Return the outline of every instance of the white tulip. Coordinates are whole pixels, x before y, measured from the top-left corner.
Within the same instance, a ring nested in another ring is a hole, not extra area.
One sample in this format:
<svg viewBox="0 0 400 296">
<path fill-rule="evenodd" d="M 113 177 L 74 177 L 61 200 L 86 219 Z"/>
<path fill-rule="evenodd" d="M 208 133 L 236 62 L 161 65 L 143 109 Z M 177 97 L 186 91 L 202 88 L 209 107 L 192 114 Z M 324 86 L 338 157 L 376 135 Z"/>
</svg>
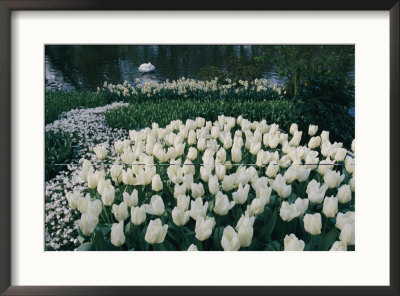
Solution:
<svg viewBox="0 0 400 296">
<path fill-rule="evenodd" d="M 192 196 L 195 200 L 198 197 L 202 197 L 205 193 L 205 191 L 202 183 L 195 184 L 197 183 L 192 183 L 191 186 L 191 190 Z"/>
<path fill-rule="evenodd" d="M 186 186 L 186 190 L 191 190 L 191 185 L 193 182 L 193 174 L 185 174 L 183 177 L 183 184 Z"/>
<path fill-rule="evenodd" d="M 177 207 L 183 210 L 183 211 L 187 211 L 189 207 L 190 201 L 190 196 L 180 195 L 177 199 Z"/>
<path fill-rule="evenodd" d="M 163 188 L 163 181 L 162 183 L 161 178 L 159 174 L 157 174 L 152 177 L 152 190 L 157 192 L 162 190 Z"/>
<path fill-rule="evenodd" d="M 292 123 L 290 127 L 290 134 L 293 135 L 294 135 L 294 133 L 298 131 L 298 125 L 296 123 Z"/>
<path fill-rule="evenodd" d="M 343 241 L 335 241 L 332 246 L 330 250 L 331 251 L 347 251 L 347 244 Z"/>
<path fill-rule="evenodd" d="M 289 235 L 287 235 L 285 236 L 284 241 L 284 251 L 303 251 L 305 246 L 305 242 L 303 240 L 299 240 L 293 233 Z"/>
<path fill-rule="evenodd" d="M 330 159 L 330 157 L 328 157 L 324 160 L 320 161 L 318 168 L 318 172 L 319 174 L 324 176 L 326 172 L 327 171 L 333 169 L 335 161 Z"/>
<path fill-rule="evenodd" d="M 120 183 L 122 180 L 122 176 L 123 166 L 121 165 L 113 164 L 110 170 L 110 175 L 112 180 L 116 183 Z"/>
<path fill-rule="evenodd" d="M 280 215 L 283 221 L 289 222 L 298 217 L 301 213 L 300 209 L 294 204 L 289 204 L 288 202 L 284 201 L 283 200 L 280 210 Z"/>
<path fill-rule="evenodd" d="M 66 198 L 70 207 L 70 208 L 74 210 L 78 208 L 78 202 L 82 197 L 80 192 L 78 191 L 74 191 L 73 193 L 69 192 L 66 193 Z"/>
<path fill-rule="evenodd" d="M 312 235 L 316 235 L 321 233 L 322 223 L 321 219 L 321 215 L 318 213 L 314 214 L 306 214 L 304 217 L 304 227 L 306 231 Z"/>
<path fill-rule="evenodd" d="M 198 249 L 196 245 L 192 244 L 191 244 L 187 250 L 188 251 L 198 251 Z"/>
<path fill-rule="evenodd" d="M 197 149 L 193 147 L 190 147 L 188 153 L 186 157 L 188 157 L 186 158 L 192 161 L 196 159 L 197 157 Z"/>
<path fill-rule="evenodd" d="M 129 216 L 128 207 L 124 202 L 122 202 L 118 205 L 114 204 L 112 207 L 112 213 L 113 213 L 116 220 L 119 221 L 125 221 L 128 217 Z"/>
<path fill-rule="evenodd" d="M 354 172 L 354 168 L 355 162 L 353 158 L 349 156 L 347 156 L 345 160 L 345 165 L 346 171 L 350 174 L 352 174 Z"/>
<path fill-rule="evenodd" d="M 243 187 L 244 186 L 240 183 L 237 191 L 232 193 L 232 197 L 236 204 L 242 204 L 246 202 L 247 200 L 250 188 L 249 184 L 248 184 Z"/>
<path fill-rule="evenodd" d="M 196 220 L 195 232 L 195 236 L 197 240 L 203 241 L 208 239 L 211 235 L 216 223 L 215 222 L 215 218 L 213 217 L 206 217 L 206 219 L 203 218 L 205 217 L 199 216 Z"/>
<path fill-rule="evenodd" d="M 111 227 L 111 242 L 114 246 L 118 247 L 122 246 L 125 242 L 124 225 L 124 221 L 121 220 L 119 223 L 114 223 Z"/>
<path fill-rule="evenodd" d="M 246 247 L 250 246 L 252 240 L 254 229 L 253 231 L 253 226 L 255 219 L 255 217 L 246 217 L 242 215 L 237 224 L 236 229 L 238 232 L 238 236 L 241 248 L 242 247 Z"/>
<path fill-rule="evenodd" d="M 188 159 L 186 159 L 183 165 L 182 170 L 184 174 L 193 174 L 194 176 L 195 172 L 195 167 L 192 162 Z"/>
<path fill-rule="evenodd" d="M 121 154 L 122 154 L 124 146 L 124 141 L 118 140 L 114 142 L 114 146 L 116 153 L 120 155 Z"/>
<path fill-rule="evenodd" d="M 238 163 L 242 160 L 242 156 L 241 149 L 237 147 L 234 145 L 231 151 L 232 158 L 232 162 L 237 163 Z"/>
<path fill-rule="evenodd" d="M 105 188 L 104 188 L 103 192 L 101 196 L 102 201 L 105 206 L 110 206 L 113 204 L 115 197 L 115 190 L 113 186 L 111 185 Z"/>
<path fill-rule="evenodd" d="M 336 151 L 334 159 L 337 161 L 343 161 L 345 159 L 347 152 L 348 151 L 344 148 L 340 148 Z"/>
<path fill-rule="evenodd" d="M 348 245 L 354 245 L 355 243 L 355 227 L 354 223 L 347 223 L 342 227 L 339 239 L 344 242 Z"/>
<path fill-rule="evenodd" d="M 89 235 L 94 231 L 99 221 L 97 216 L 91 214 L 91 213 L 82 214 L 82 215 L 79 221 L 78 219 L 78 225 L 84 235 L 88 236 Z"/>
<path fill-rule="evenodd" d="M 290 195 L 292 190 L 291 185 L 286 185 L 286 182 L 284 178 L 279 174 L 278 174 L 275 179 L 276 180 L 270 180 L 270 183 L 273 190 L 276 191 L 281 198 L 286 198 Z"/>
<path fill-rule="evenodd" d="M 234 201 L 229 201 L 227 195 L 221 194 L 223 193 L 219 191 L 216 195 L 215 198 L 215 204 L 214 209 L 213 209 L 215 213 L 222 216 L 225 215 L 234 207 L 235 203 Z"/>
<path fill-rule="evenodd" d="M 278 172 L 279 170 L 279 166 L 276 161 L 271 161 L 268 166 L 266 171 L 266 175 L 270 178 L 274 178 Z"/>
<path fill-rule="evenodd" d="M 321 144 L 321 140 L 320 136 L 315 136 L 317 137 L 313 137 L 309 140 L 308 145 L 309 148 L 312 149 L 318 148 Z"/>
<path fill-rule="evenodd" d="M 337 214 L 336 219 L 336 223 L 335 227 L 341 230 L 342 230 L 345 224 L 354 224 L 355 222 L 355 212 L 353 211 L 349 211 L 344 214 L 340 212 Z"/>
<path fill-rule="evenodd" d="M 321 203 L 324 199 L 327 188 L 328 190 L 328 185 L 326 184 L 321 185 L 314 179 L 308 183 L 306 191 L 309 200 L 313 203 Z"/>
<path fill-rule="evenodd" d="M 201 180 L 203 180 L 205 182 L 209 182 L 209 181 L 211 174 L 211 169 L 207 168 L 209 167 L 201 166 L 200 169 L 200 174 Z"/>
<path fill-rule="evenodd" d="M 162 221 L 158 218 L 154 220 L 151 220 L 147 228 L 147 230 L 145 236 L 145 241 L 149 243 L 150 244 L 158 244 L 163 242 L 167 233 L 168 227 L 168 225 L 162 225 Z"/>
<path fill-rule="evenodd" d="M 221 241 L 221 246 L 223 247 L 224 251 L 236 251 L 240 249 L 240 243 L 238 235 L 235 231 L 231 226 L 228 226 L 224 229 L 223 234 Z"/>
<path fill-rule="evenodd" d="M 216 155 L 215 163 L 221 164 L 225 163 L 226 159 L 226 151 L 225 149 L 221 147 L 218 151 Z"/>
<path fill-rule="evenodd" d="M 165 207 L 162 199 L 161 196 L 157 195 L 155 195 L 151 197 L 150 204 L 144 204 L 142 205 L 144 208 L 147 214 L 160 216 L 164 213 L 165 209 Z"/>
<path fill-rule="evenodd" d="M 347 185 L 342 185 L 338 190 L 337 195 L 338 201 L 343 204 L 343 203 L 347 203 L 347 202 L 351 201 L 352 197 L 352 194 L 350 186 L 350 185 L 345 184 Z"/>
<path fill-rule="evenodd" d="M 208 202 L 206 201 L 203 206 L 203 202 L 202 198 L 199 197 L 194 200 L 196 201 L 191 201 L 191 208 L 189 213 L 192 218 L 197 221 L 199 217 L 201 217 L 205 218 L 206 216 L 207 211 L 208 207 Z"/>
<path fill-rule="evenodd" d="M 99 145 L 93 148 L 93 149 L 95 153 L 97 158 L 101 160 L 104 160 L 106 156 L 108 153 L 107 149 L 106 147 L 102 145 Z"/>
<path fill-rule="evenodd" d="M 309 126 L 308 133 L 311 137 L 315 135 L 316 134 L 318 130 L 318 126 L 316 125 L 314 125 L 310 124 Z"/>
<path fill-rule="evenodd" d="M 173 211 L 172 209 L 172 214 L 173 222 L 178 226 L 183 226 L 188 222 L 189 218 L 189 211 L 185 211 L 182 209 L 178 207 L 174 207 Z"/>
<path fill-rule="evenodd" d="M 145 222 L 146 218 L 146 213 L 144 208 L 143 207 L 137 207 L 135 206 L 131 208 L 131 220 L 134 225 L 140 225 Z"/>
<path fill-rule="evenodd" d="M 208 182 L 208 184 L 209 192 L 214 195 L 219 191 L 219 184 L 217 176 L 210 176 Z"/>
<path fill-rule="evenodd" d="M 106 179 L 100 179 L 98 182 L 97 186 L 97 190 L 100 195 L 103 193 L 104 189 L 110 186 L 113 186 L 111 185 L 111 181 L 110 179 L 104 180 Z"/>
<path fill-rule="evenodd" d="M 236 175 L 234 174 L 230 174 L 232 175 L 225 175 L 222 182 L 222 189 L 226 192 L 227 192 L 233 189 L 235 185 Z"/>
<path fill-rule="evenodd" d="M 326 217 L 331 218 L 335 217 L 338 211 L 338 201 L 337 197 L 332 196 L 330 197 L 325 197 L 323 205 L 323 209 L 322 211 Z"/>
<path fill-rule="evenodd" d="M 216 163 L 215 169 L 216 175 L 219 181 L 223 180 L 224 177 L 226 173 L 226 169 L 225 165 L 217 164 Z"/>
<path fill-rule="evenodd" d="M 129 207 L 133 207 L 137 205 L 138 201 L 138 192 L 135 188 L 130 195 L 128 192 L 123 192 L 123 200 L 125 204 Z"/>
<path fill-rule="evenodd" d="M 331 170 L 327 170 L 324 176 L 324 181 L 328 186 L 328 188 L 335 188 L 339 186 L 344 179 L 345 177 L 345 175 L 341 175 L 340 172 L 333 171 Z"/>
</svg>

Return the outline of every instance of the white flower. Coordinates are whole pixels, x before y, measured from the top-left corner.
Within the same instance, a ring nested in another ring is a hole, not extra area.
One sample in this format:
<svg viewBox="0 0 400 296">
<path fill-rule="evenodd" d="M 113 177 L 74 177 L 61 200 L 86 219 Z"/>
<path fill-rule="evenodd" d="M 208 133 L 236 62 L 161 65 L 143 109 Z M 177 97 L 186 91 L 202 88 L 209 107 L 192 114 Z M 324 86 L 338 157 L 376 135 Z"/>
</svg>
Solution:
<svg viewBox="0 0 400 296">
<path fill-rule="evenodd" d="M 242 160 L 242 156 L 241 149 L 238 147 L 235 146 L 235 144 L 232 148 L 231 152 L 232 158 L 232 162 L 237 163 L 238 163 Z"/>
<path fill-rule="evenodd" d="M 114 204 L 112 207 L 112 212 L 114 215 L 116 220 L 119 221 L 123 221 L 127 219 L 129 215 L 128 209 L 127 205 L 123 202 L 122 202 L 118 205 Z"/>
<path fill-rule="evenodd" d="M 280 210 L 280 215 L 282 219 L 283 220 L 289 222 L 298 217 L 301 213 L 300 209 L 294 204 L 289 204 L 288 202 L 284 201 L 283 200 Z"/>
<path fill-rule="evenodd" d="M 144 206 L 138 207 L 135 206 L 131 208 L 131 220 L 134 225 L 139 225 L 145 222 L 146 218 L 146 213 L 144 208 L 142 207 Z"/>
<path fill-rule="evenodd" d="M 123 200 L 125 204 L 129 207 L 133 207 L 137 205 L 138 201 L 138 192 L 135 188 L 130 195 L 129 193 L 125 192 L 127 191 L 123 192 Z"/>
<path fill-rule="evenodd" d="M 316 235 L 321 233 L 322 224 L 321 219 L 321 215 L 318 213 L 314 214 L 306 214 L 304 217 L 304 227 L 306 231 L 312 235 Z"/>
<path fill-rule="evenodd" d="M 113 204 L 115 197 L 115 190 L 113 186 L 111 185 L 103 189 L 103 192 L 101 196 L 103 204 L 106 206 L 110 206 Z"/>
<path fill-rule="evenodd" d="M 195 199 L 199 197 L 202 197 L 205 193 L 205 191 L 202 183 L 197 183 L 199 184 L 193 183 L 192 182 L 191 187 L 192 197 Z"/>
<path fill-rule="evenodd" d="M 106 156 L 108 152 L 106 147 L 102 145 L 99 145 L 93 148 L 93 149 L 95 153 L 97 158 L 101 160 L 105 160 L 104 159 Z"/>
<path fill-rule="evenodd" d="M 66 198 L 68 201 L 69 205 L 71 209 L 77 209 L 78 205 L 78 201 L 82 198 L 81 193 L 79 191 L 75 191 L 72 193 L 68 192 L 67 194 L 66 192 Z"/>
<path fill-rule="evenodd" d="M 79 227 L 84 235 L 90 235 L 95 229 L 97 225 L 98 221 L 98 217 L 93 215 L 90 213 L 85 213 L 87 214 L 83 214 L 78 222 Z"/>
<path fill-rule="evenodd" d="M 183 226 L 188 222 L 189 218 L 189 211 L 185 211 L 182 209 L 178 207 L 174 207 L 173 211 L 172 209 L 172 214 L 173 222 L 178 226 Z"/>
<path fill-rule="evenodd" d="M 196 245 L 192 244 L 191 244 L 187 250 L 188 251 L 198 251 L 198 249 Z"/>
<path fill-rule="evenodd" d="M 354 167 L 355 163 L 354 159 L 350 156 L 346 156 L 345 161 L 345 165 L 346 171 L 350 174 L 352 174 L 354 171 Z"/>
<path fill-rule="evenodd" d="M 112 226 L 111 231 L 111 242 L 114 246 L 118 247 L 122 246 L 125 242 L 124 227 L 124 223 L 122 220 L 118 223 L 114 223 Z"/>
<path fill-rule="evenodd" d="M 216 164 L 215 169 L 217 178 L 219 179 L 217 180 L 223 180 L 224 177 L 226 173 L 226 169 L 225 165 L 220 164 Z"/>
<path fill-rule="evenodd" d="M 147 228 L 147 230 L 145 236 L 145 241 L 149 243 L 150 244 L 155 244 L 162 243 L 164 240 L 168 229 L 168 225 L 162 225 L 162 221 L 158 218 L 154 220 L 151 220 Z"/>
<path fill-rule="evenodd" d="M 339 186 L 340 184 L 344 179 L 345 175 L 341 175 L 340 172 L 333 171 L 331 170 L 327 170 L 324 176 L 324 181 L 328 186 L 328 188 L 335 188 Z"/>
<path fill-rule="evenodd" d="M 326 171 L 333 169 L 335 161 L 330 159 L 330 157 L 328 157 L 324 160 L 320 161 L 318 168 L 318 173 L 321 175 L 325 175 Z"/>
<path fill-rule="evenodd" d="M 253 231 L 253 226 L 255 219 L 255 217 L 251 217 L 244 215 L 242 215 L 238 222 L 236 227 L 236 231 L 238 231 L 238 235 L 241 247 L 246 247 L 250 246 L 252 240 L 254 229 Z"/>
<path fill-rule="evenodd" d="M 208 182 L 208 184 L 209 192 L 214 195 L 219 191 L 219 184 L 217 176 L 210 176 Z"/>
<path fill-rule="evenodd" d="M 343 204 L 343 203 L 347 203 L 347 202 L 351 201 L 352 197 L 352 195 L 350 185 L 342 185 L 338 190 L 337 197 L 339 202 Z"/>
<path fill-rule="evenodd" d="M 142 205 L 147 213 L 151 215 L 155 215 L 160 216 L 164 213 L 165 209 L 165 207 L 162 199 L 161 196 L 157 195 L 155 195 L 151 197 L 150 204 L 144 204 Z"/>
<path fill-rule="evenodd" d="M 318 137 L 312 137 L 309 141 L 308 146 L 310 149 L 314 149 L 319 147 L 321 144 L 321 140 L 320 136 L 316 136 Z"/>
<path fill-rule="evenodd" d="M 344 242 L 348 245 L 354 245 L 355 243 L 355 227 L 354 223 L 347 223 L 342 227 L 339 239 Z"/>
<path fill-rule="evenodd" d="M 201 197 L 199 197 L 194 200 L 196 201 L 191 201 L 191 205 L 190 216 L 191 217 L 195 220 L 196 220 L 200 217 L 206 218 L 206 215 L 208 207 L 208 202 L 206 201 L 203 206 L 203 201 Z"/>
<path fill-rule="evenodd" d="M 294 135 L 294 133 L 298 131 L 298 125 L 296 123 L 292 123 L 290 127 L 290 134 L 293 135 Z"/>
<path fill-rule="evenodd" d="M 353 139 L 351 146 L 352 151 L 355 152 L 355 139 Z"/>
<path fill-rule="evenodd" d="M 224 251 L 236 251 L 240 249 L 240 243 L 238 235 L 235 231 L 231 226 L 228 226 L 224 229 L 223 234 L 221 241 L 221 246 L 223 247 Z"/>
<path fill-rule="evenodd" d="M 120 183 L 122 180 L 122 176 L 123 166 L 121 165 L 113 164 L 110 170 L 110 175 L 112 180 L 116 183 Z"/>
<path fill-rule="evenodd" d="M 287 235 L 285 236 L 284 241 L 284 251 L 303 251 L 305 246 L 305 242 L 303 240 L 299 240 L 293 233 L 289 235 Z"/>
<path fill-rule="evenodd" d="M 330 250 L 331 251 L 347 251 L 347 244 L 343 241 L 335 241 L 332 246 Z"/>
<path fill-rule="evenodd" d="M 286 198 L 290 195 L 292 190 L 291 185 L 286 185 L 286 182 L 284 178 L 279 174 L 278 174 L 275 179 L 276 180 L 270 180 L 270 183 L 273 190 L 276 191 L 281 198 Z"/>
<path fill-rule="evenodd" d="M 152 190 L 157 192 L 162 190 L 163 188 L 163 181 L 162 183 L 161 178 L 159 174 L 157 174 L 152 177 Z"/>
<path fill-rule="evenodd" d="M 232 193 L 232 197 L 236 204 L 242 204 L 246 202 L 247 201 L 248 195 L 250 188 L 249 184 L 248 184 L 243 187 L 244 186 L 240 183 L 237 191 Z"/>
<path fill-rule="evenodd" d="M 271 161 L 268 166 L 266 171 L 266 175 L 270 178 L 274 178 L 278 172 L 279 170 L 279 166 L 276 161 Z"/>
<path fill-rule="evenodd" d="M 234 174 L 230 174 L 232 175 L 225 175 L 222 182 L 222 189 L 226 192 L 227 192 L 233 189 L 235 185 L 236 175 Z"/>
<path fill-rule="evenodd" d="M 342 161 L 344 160 L 347 153 L 347 150 L 344 148 L 338 148 L 338 150 L 336 151 L 334 159 L 337 161 Z"/>
<path fill-rule="evenodd" d="M 124 141 L 118 140 L 114 142 L 114 144 L 115 150 L 117 154 L 122 154 L 124 146 Z"/>
<path fill-rule="evenodd" d="M 230 210 L 234 207 L 235 203 L 234 201 L 229 201 L 227 195 L 221 194 L 223 193 L 219 191 L 215 197 L 215 201 L 214 212 L 217 214 L 222 216 L 227 214 L 229 210 Z"/>
<path fill-rule="evenodd" d="M 355 214 L 353 211 L 349 211 L 344 214 L 340 212 L 337 214 L 336 219 L 336 223 L 335 227 L 341 230 L 342 230 L 345 224 L 354 224 L 355 222 Z"/>
<path fill-rule="evenodd" d="M 314 179 L 308 183 L 306 191 L 309 200 L 313 203 L 321 203 L 324 199 L 327 188 L 328 190 L 328 185 L 326 184 L 321 185 Z"/>
<path fill-rule="evenodd" d="M 322 211 L 326 217 L 331 218 L 335 217 L 338 211 L 338 201 L 337 197 L 332 196 L 330 197 L 325 197 L 323 205 L 323 209 Z"/>
<path fill-rule="evenodd" d="M 203 241 L 209 238 L 211 235 L 216 223 L 215 222 L 215 218 L 213 217 L 206 217 L 206 219 L 203 218 L 205 217 L 199 216 L 196 220 L 195 232 L 195 236 L 197 240 Z"/>
<path fill-rule="evenodd" d="M 186 157 L 188 157 L 186 158 L 192 161 L 197 158 L 197 149 L 194 147 L 190 147 L 188 153 Z"/>
<path fill-rule="evenodd" d="M 316 125 L 314 125 L 310 124 L 309 126 L 308 133 L 311 137 L 315 135 L 318 130 L 318 126 Z"/>
<path fill-rule="evenodd" d="M 189 207 L 190 200 L 190 196 L 180 195 L 177 198 L 177 207 L 183 210 L 183 211 L 187 211 Z"/>
</svg>

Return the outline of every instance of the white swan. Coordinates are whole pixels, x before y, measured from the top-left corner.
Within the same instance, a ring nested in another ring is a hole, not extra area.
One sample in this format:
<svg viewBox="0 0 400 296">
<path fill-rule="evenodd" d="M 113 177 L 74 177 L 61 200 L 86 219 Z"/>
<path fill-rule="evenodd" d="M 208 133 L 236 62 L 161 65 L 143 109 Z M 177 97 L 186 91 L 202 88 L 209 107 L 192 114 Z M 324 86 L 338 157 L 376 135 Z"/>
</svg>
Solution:
<svg viewBox="0 0 400 296">
<path fill-rule="evenodd" d="M 139 72 L 144 73 L 146 73 L 151 72 L 155 70 L 155 66 L 153 65 L 149 62 L 150 63 L 145 63 L 140 65 L 140 67 L 138 67 Z"/>
</svg>

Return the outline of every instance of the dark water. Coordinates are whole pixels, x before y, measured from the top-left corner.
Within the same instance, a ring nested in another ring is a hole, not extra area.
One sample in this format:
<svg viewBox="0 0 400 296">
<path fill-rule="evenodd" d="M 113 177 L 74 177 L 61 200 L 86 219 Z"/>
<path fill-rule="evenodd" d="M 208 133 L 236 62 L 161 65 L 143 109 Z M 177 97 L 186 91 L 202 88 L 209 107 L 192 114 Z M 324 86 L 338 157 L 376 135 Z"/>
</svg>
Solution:
<svg viewBox="0 0 400 296">
<path fill-rule="evenodd" d="M 55 45 L 46 47 L 45 60 L 45 81 L 46 89 L 86 90 L 93 91 L 105 81 L 115 84 L 125 81 L 133 82 L 138 78 L 145 81 L 153 80 L 161 82 L 167 79 L 173 80 L 183 77 L 196 79 L 201 67 L 214 66 L 224 69 L 232 55 L 250 58 L 251 56 L 262 54 L 263 46 L 247 45 L 220 45 L 216 46 L 170 45 L 118 45 L 108 46 Z M 263 78 L 267 78 L 270 82 L 281 84 L 272 65 L 266 64 L 263 69 Z M 140 64 L 150 62 L 156 67 L 155 73 L 143 74 L 138 71 Z"/>
</svg>

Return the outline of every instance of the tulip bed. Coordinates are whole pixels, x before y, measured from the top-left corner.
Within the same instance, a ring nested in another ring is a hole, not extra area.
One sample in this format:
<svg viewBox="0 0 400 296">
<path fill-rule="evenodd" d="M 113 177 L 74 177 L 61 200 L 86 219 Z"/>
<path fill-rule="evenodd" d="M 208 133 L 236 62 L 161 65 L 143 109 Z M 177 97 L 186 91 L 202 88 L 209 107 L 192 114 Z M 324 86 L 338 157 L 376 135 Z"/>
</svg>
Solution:
<svg viewBox="0 0 400 296">
<path fill-rule="evenodd" d="M 355 250 L 355 225 L 354 140 L 350 151 L 344 148 L 342 143 L 331 143 L 328 130 L 318 133 L 318 127 L 310 125 L 306 131 L 299 131 L 298 124 L 291 124 L 288 133 L 272 122 L 264 120 L 250 121 L 242 117 L 219 116 L 213 122 L 200 117 L 183 121 L 175 120 L 166 125 L 154 123 L 141 130 L 130 130 L 128 138 L 115 140 L 112 144 L 97 145 L 93 149 L 97 159 L 85 159 L 74 177 L 80 188 L 67 191 L 66 196 L 70 208 L 78 217 L 78 250 L 129 250 L 133 251 L 154 250 L 288 250 L 343 250 Z"/>
</svg>

